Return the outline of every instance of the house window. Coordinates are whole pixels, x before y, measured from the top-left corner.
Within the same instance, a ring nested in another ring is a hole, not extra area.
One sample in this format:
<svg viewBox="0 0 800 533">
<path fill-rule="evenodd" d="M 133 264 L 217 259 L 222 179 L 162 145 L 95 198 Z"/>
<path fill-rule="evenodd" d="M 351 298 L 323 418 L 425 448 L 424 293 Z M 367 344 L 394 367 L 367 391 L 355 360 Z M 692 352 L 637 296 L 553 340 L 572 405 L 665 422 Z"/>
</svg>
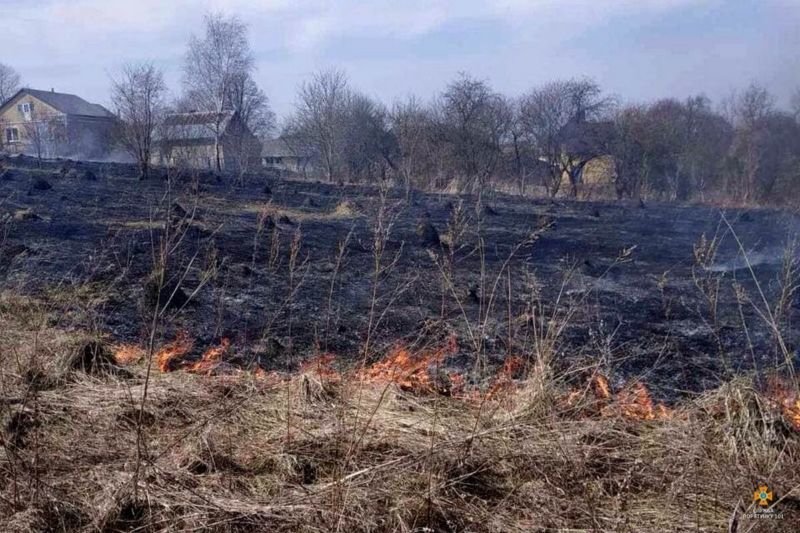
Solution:
<svg viewBox="0 0 800 533">
<path fill-rule="evenodd" d="M 26 102 L 26 103 L 17 104 L 17 108 L 20 114 L 24 116 L 26 120 L 30 120 L 33 108 L 33 103 Z"/>
<path fill-rule="evenodd" d="M 6 142 L 10 143 L 19 142 L 19 130 L 16 128 L 5 128 L 5 134 Z"/>
</svg>

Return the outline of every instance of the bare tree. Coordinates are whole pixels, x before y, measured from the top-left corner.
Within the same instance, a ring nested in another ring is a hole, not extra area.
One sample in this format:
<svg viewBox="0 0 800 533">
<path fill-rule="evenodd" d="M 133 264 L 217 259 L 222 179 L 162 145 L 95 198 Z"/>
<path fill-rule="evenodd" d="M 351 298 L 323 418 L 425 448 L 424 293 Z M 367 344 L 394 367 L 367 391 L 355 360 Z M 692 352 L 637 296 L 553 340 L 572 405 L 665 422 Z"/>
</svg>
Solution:
<svg viewBox="0 0 800 533">
<path fill-rule="evenodd" d="M 511 114 L 503 97 L 491 89 L 487 82 L 475 79 L 462 72 L 456 80 L 450 83 L 439 101 L 439 120 L 440 138 L 444 143 L 453 167 L 463 180 L 465 186 L 470 187 L 477 185 L 477 191 L 480 199 L 487 181 L 497 167 L 501 154 L 501 147 L 510 123 Z"/>
<path fill-rule="evenodd" d="M 137 160 L 141 177 L 146 179 L 149 175 L 156 130 L 163 118 L 166 106 L 165 102 L 166 88 L 162 72 L 151 63 L 131 64 L 124 66 L 119 77 L 111 81 L 111 98 L 118 120 L 116 136 L 118 143 Z"/>
<path fill-rule="evenodd" d="M 11 67 L 3 63 L 0 63 L 0 104 L 4 103 L 10 98 L 19 90 L 21 81 L 19 74 Z"/>
<path fill-rule="evenodd" d="M 342 144 L 342 162 L 351 181 L 363 180 L 373 181 L 377 178 L 385 179 L 390 171 L 396 169 L 397 147 L 396 141 L 390 130 L 389 121 L 389 114 L 385 106 L 362 94 L 353 92 L 348 100 L 345 111 Z"/>
<path fill-rule="evenodd" d="M 796 121 L 800 122 L 800 87 L 798 87 L 791 96 L 790 101 L 790 108 L 793 115 Z"/>
<path fill-rule="evenodd" d="M 744 92 L 732 94 L 724 105 L 736 132 L 732 149 L 732 162 L 735 168 L 730 176 L 732 188 L 737 199 L 748 202 L 756 199 L 759 177 L 762 171 L 762 157 L 768 134 L 767 125 L 767 120 L 774 111 L 774 98 L 765 88 L 753 82 Z"/>
<path fill-rule="evenodd" d="M 238 114 L 240 121 L 239 130 L 231 132 L 230 146 L 232 147 L 236 169 L 240 182 L 250 169 L 252 163 L 260 157 L 261 142 L 271 134 L 275 127 L 275 115 L 270 107 L 268 98 L 255 82 L 249 73 L 242 73 L 231 85 L 229 97 L 229 104 Z"/>
<path fill-rule="evenodd" d="M 599 87 L 593 80 L 569 80 L 552 82 L 533 90 L 525 96 L 521 105 L 521 121 L 525 129 L 534 141 L 539 158 L 548 164 L 549 170 L 545 177 L 545 185 L 550 195 L 554 196 L 558 193 L 564 176 L 568 177 L 574 196 L 577 192 L 577 187 L 586 163 L 600 154 L 600 145 L 605 143 L 604 134 L 593 126 L 586 127 L 590 121 L 600 118 L 612 104 L 611 100 L 603 97 Z"/>
<path fill-rule="evenodd" d="M 56 157 L 62 155 L 67 141 L 66 124 L 63 115 L 55 114 L 43 109 L 31 102 L 29 118 L 23 124 L 23 134 L 33 154 L 37 157 L 39 166 L 43 159 Z"/>
<path fill-rule="evenodd" d="M 307 146 L 311 146 L 320 160 L 327 178 L 331 182 L 340 168 L 343 142 L 343 130 L 346 120 L 347 107 L 352 95 L 348 83 L 346 75 L 340 70 L 333 69 L 316 73 L 311 80 L 301 86 L 296 104 L 296 111 L 287 128 L 287 135 L 304 139 Z"/>
<path fill-rule="evenodd" d="M 534 139 L 525 126 L 522 113 L 523 105 L 522 99 L 507 99 L 507 105 L 510 112 L 510 121 L 508 131 L 508 153 L 505 154 L 509 169 L 509 173 L 515 177 L 519 194 L 524 196 L 529 177 L 535 173 L 541 166 L 541 162 L 537 159 Z"/>
<path fill-rule="evenodd" d="M 229 17 L 219 14 L 210 14 L 205 17 L 205 33 L 200 37 L 192 35 L 184 67 L 183 83 L 187 98 L 199 110 L 216 113 L 219 118 L 211 126 L 215 142 L 215 167 L 218 172 L 222 171 L 221 150 L 221 138 L 224 133 L 225 111 L 235 110 L 231 98 L 234 93 L 234 86 L 253 72 L 254 61 L 247 37 L 247 27 L 238 17 Z"/>
<path fill-rule="evenodd" d="M 431 127 L 431 121 L 430 112 L 414 97 L 410 97 L 406 100 L 394 103 L 391 114 L 391 129 L 397 144 L 397 169 L 405 188 L 407 200 L 409 198 L 415 181 L 430 167 L 426 163 L 429 147 L 429 139 Z"/>
</svg>

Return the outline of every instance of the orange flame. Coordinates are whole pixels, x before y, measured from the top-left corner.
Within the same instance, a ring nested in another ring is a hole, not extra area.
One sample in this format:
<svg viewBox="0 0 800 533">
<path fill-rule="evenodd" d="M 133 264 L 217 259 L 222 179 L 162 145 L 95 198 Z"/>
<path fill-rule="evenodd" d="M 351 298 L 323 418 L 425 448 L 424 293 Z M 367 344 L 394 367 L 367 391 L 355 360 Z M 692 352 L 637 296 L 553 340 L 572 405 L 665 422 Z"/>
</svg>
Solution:
<svg viewBox="0 0 800 533">
<path fill-rule="evenodd" d="M 777 377 L 773 377 L 769 381 L 767 396 L 768 401 L 774 406 L 780 409 L 783 416 L 795 430 L 800 431 L 800 392 L 793 390 L 792 386 Z"/>
<path fill-rule="evenodd" d="M 595 399 L 594 403 L 590 402 L 581 411 L 582 413 L 599 415 L 603 417 L 610 417 L 620 415 L 631 420 L 665 420 L 673 417 L 673 411 L 662 403 L 654 403 L 648 389 L 644 384 L 637 382 L 625 388 L 618 393 L 614 393 L 607 378 L 602 374 L 597 373 L 591 380 L 589 385 Z M 572 390 L 564 400 L 566 406 L 575 407 L 583 396 L 585 390 Z"/>
<path fill-rule="evenodd" d="M 336 358 L 334 354 L 325 352 L 303 363 L 300 368 L 301 373 L 316 373 L 320 378 L 332 381 L 340 381 L 341 375 L 333 366 Z"/>
<path fill-rule="evenodd" d="M 177 366 L 176 360 L 188 353 L 193 347 L 193 341 L 185 331 L 178 333 L 174 341 L 162 347 L 156 355 L 157 366 L 161 372 L 169 372 L 175 370 Z"/>
<path fill-rule="evenodd" d="M 376 383 L 394 383 L 404 390 L 425 393 L 433 392 L 437 389 L 430 375 L 430 367 L 441 364 L 447 356 L 455 352 L 457 348 L 455 336 L 451 336 L 443 348 L 429 353 L 413 354 L 406 348 L 401 346 L 393 350 L 386 358 L 363 370 L 359 374 L 363 380 Z"/>
<path fill-rule="evenodd" d="M 592 388 L 597 399 L 600 400 L 609 400 L 611 397 L 611 389 L 608 380 L 604 375 L 600 374 L 596 374 L 592 380 Z"/>
<path fill-rule="evenodd" d="M 509 392 L 513 390 L 514 382 L 514 378 L 520 373 L 524 366 L 525 362 L 521 357 L 515 356 L 507 356 L 502 366 L 494 377 L 486 393 L 486 399 L 491 399 L 500 396 L 504 396 Z"/>
<path fill-rule="evenodd" d="M 116 363 L 123 366 L 135 363 L 144 357 L 146 353 L 144 349 L 137 345 L 133 344 L 118 344 L 113 346 L 113 358 Z"/>
<path fill-rule="evenodd" d="M 219 346 L 208 348 L 204 353 L 200 360 L 197 361 L 186 366 L 186 371 L 191 373 L 206 374 L 210 374 L 220 364 L 223 355 L 227 352 L 230 345 L 230 340 L 227 338 L 223 338 Z"/>
<path fill-rule="evenodd" d="M 637 382 L 629 389 L 624 390 L 619 394 L 618 401 L 621 413 L 628 418 L 638 420 L 662 420 L 672 418 L 672 413 L 664 404 L 654 404 L 650 394 L 647 388 L 644 384 Z"/>
</svg>

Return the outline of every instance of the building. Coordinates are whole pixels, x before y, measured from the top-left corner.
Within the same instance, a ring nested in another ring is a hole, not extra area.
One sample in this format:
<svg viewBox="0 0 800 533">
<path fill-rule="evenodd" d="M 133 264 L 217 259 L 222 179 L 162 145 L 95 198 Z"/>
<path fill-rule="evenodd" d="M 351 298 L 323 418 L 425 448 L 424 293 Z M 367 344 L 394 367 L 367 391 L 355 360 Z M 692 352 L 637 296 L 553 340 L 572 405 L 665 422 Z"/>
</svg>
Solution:
<svg viewBox="0 0 800 533">
<path fill-rule="evenodd" d="M 604 189 L 609 189 L 613 184 L 617 176 L 613 157 L 608 154 L 616 134 L 614 124 L 609 121 L 590 121 L 581 116 L 575 116 L 558 133 L 561 144 L 561 160 L 559 164 L 565 167 L 562 177 L 561 192 L 576 195 L 580 186 L 584 195 L 597 195 Z"/>
<path fill-rule="evenodd" d="M 111 147 L 116 117 L 101 105 L 91 103 L 77 96 L 53 91 L 45 91 L 23 88 L 0 106 L 0 129 L 2 136 L 0 142 L 2 150 L 11 153 L 23 153 L 45 158 L 62 157 L 98 158 L 106 155 Z"/>
<path fill-rule="evenodd" d="M 159 165 L 182 167 L 207 170 L 242 171 L 257 165 L 259 157 L 260 145 L 258 140 L 240 119 L 236 111 L 224 111 L 222 112 L 199 112 L 179 113 L 168 115 L 157 131 L 153 163 Z"/>
<path fill-rule="evenodd" d="M 261 163 L 264 168 L 281 171 L 285 171 L 304 175 L 311 170 L 311 163 L 312 157 L 302 149 L 294 146 L 284 138 L 279 138 L 264 141 L 261 152 Z"/>
</svg>

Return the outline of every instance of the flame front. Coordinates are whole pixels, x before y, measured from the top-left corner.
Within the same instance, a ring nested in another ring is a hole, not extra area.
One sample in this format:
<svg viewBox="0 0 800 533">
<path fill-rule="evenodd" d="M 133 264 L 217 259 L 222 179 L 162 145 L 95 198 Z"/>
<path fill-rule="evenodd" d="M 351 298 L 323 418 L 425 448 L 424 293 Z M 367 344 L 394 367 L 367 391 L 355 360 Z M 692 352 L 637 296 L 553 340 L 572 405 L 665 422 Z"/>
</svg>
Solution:
<svg viewBox="0 0 800 533">
<path fill-rule="evenodd" d="M 375 383 L 394 383 L 404 390 L 425 393 L 434 392 L 436 388 L 430 374 L 430 367 L 440 365 L 447 356 L 455 352 L 457 348 L 455 337 L 450 337 L 446 345 L 442 348 L 429 353 L 413 354 L 404 346 L 393 349 L 386 358 L 365 369 L 359 373 L 361 379 Z"/>
<path fill-rule="evenodd" d="M 800 393 L 784 380 L 774 377 L 770 379 L 767 392 L 767 398 L 770 403 L 779 408 L 783 416 L 795 430 L 800 431 Z"/>
<path fill-rule="evenodd" d="M 644 384 L 637 382 L 630 389 L 624 390 L 619 394 L 618 400 L 621 413 L 627 418 L 639 420 L 661 420 L 671 418 L 671 412 L 664 404 L 654 404 L 650 394 L 647 388 Z"/>
<path fill-rule="evenodd" d="M 184 331 L 178 333 L 174 341 L 162 347 L 156 355 L 157 366 L 161 372 L 170 372 L 177 369 L 177 361 L 191 350 L 194 344 L 190 336 Z"/>
<path fill-rule="evenodd" d="M 592 386 L 594 393 L 598 400 L 609 400 L 611 397 L 611 391 L 610 386 L 608 380 L 605 376 L 601 374 L 597 374 L 592 380 Z"/>
<path fill-rule="evenodd" d="M 336 358 L 334 354 L 325 352 L 303 363 L 300 368 L 301 373 L 315 373 L 321 378 L 330 381 L 337 382 L 341 380 L 341 375 L 333 366 Z"/>
<path fill-rule="evenodd" d="M 123 366 L 135 363 L 144 357 L 146 353 L 144 349 L 137 345 L 133 344 L 118 344 L 113 347 L 113 358 L 116 363 Z"/>
<path fill-rule="evenodd" d="M 230 344 L 230 340 L 227 338 L 223 338 L 218 346 L 207 349 L 199 360 L 186 366 L 186 371 L 191 373 L 206 374 L 210 374 L 220 363 L 224 354 L 228 351 Z"/>
<path fill-rule="evenodd" d="M 602 374 L 597 373 L 591 380 L 589 385 L 595 400 L 584 413 L 588 412 L 603 417 L 621 416 L 634 420 L 665 420 L 674 417 L 671 409 L 662 403 L 655 403 L 652 399 L 650 392 L 644 384 L 636 382 L 615 394 L 607 378 Z M 575 406 L 583 395 L 583 390 L 574 390 L 568 394 L 565 400 L 565 404 L 571 407 Z"/>
</svg>

